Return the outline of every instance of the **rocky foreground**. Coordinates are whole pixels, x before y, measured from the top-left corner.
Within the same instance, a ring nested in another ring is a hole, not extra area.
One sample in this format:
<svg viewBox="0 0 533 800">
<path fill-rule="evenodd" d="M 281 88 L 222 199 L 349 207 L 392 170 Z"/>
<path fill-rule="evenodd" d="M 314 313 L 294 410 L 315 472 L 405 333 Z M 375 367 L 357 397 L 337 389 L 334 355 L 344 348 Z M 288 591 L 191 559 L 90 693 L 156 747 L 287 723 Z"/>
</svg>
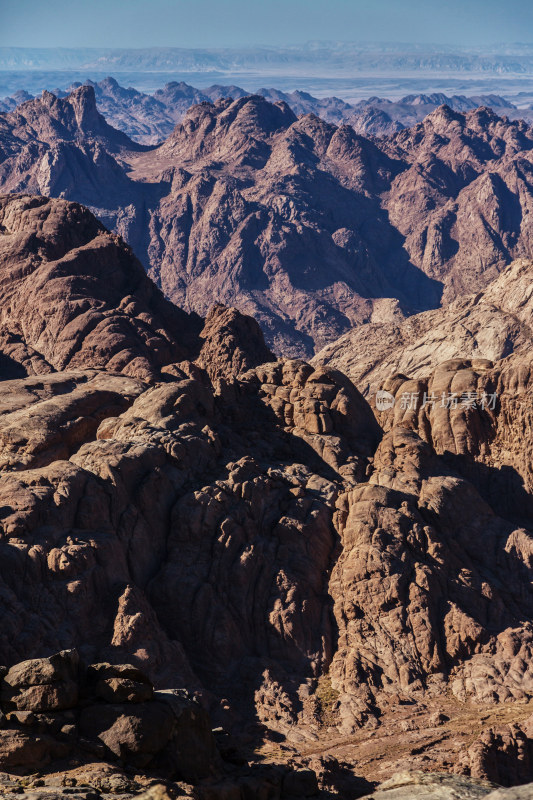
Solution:
<svg viewBox="0 0 533 800">
<path fill-rule="evenodd" d="M 522 261 L 500 276 L 513 298 L 497 312 L 514 314 L 513 346 L 494 358 L 454 358 L 411 375 L 389 373 L 385 387 L 398 402 L 379 413 L 341 371 L 290 359 L 275 360 L 253 319 L 217 304 L 205 319 L 180 310 L 164 299 L 121 238 L 109 233 L 84 207 L 66 201 L 23 195 L 0 198 L 0 600 L 1 606 L 0 765 L 6 792 L 40 798 L 69 794 L 90 800 L 100 792 L 219 798 L 362 797 L 379 788 L 379 798 L 525 798 L 529 789 L 501 789 L 533 781 L 533 635 L 531 461 L 532 377 L 527 316 L 530 301 L 529 262 Z M 421 393 L 436 399 L 410 408 L 401 398 Z"/>
</svg>

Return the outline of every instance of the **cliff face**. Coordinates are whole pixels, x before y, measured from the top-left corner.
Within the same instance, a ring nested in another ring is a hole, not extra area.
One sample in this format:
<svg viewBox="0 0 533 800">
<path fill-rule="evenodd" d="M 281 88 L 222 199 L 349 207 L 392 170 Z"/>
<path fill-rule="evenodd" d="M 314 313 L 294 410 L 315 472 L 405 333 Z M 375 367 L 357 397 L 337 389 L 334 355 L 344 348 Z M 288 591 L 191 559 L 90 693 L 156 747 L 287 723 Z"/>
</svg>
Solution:
<svg viewBox="0 0 533 800">
<path fill-rule="evenodd" d="M 414 378 L 390 374 L 386 387 L 398 398 L 394 409 L 376 414 L 350 379 L 337 370 L 290 359 L 274 360 L 255 322 L 231 309 L 215 306 L 204 323 L 172 307 L 149 280 L 127 246 L 75 203 L 26 197 L 1 198 L 0 269 L 3 362 L 11 371 L 3 382 L 0 416 L 0 601 L 2 605 L 0 660 L 8 664 L 76 647 L 84 662 L 131 663 L 159 688 L 187 688 L 239 741 L 268 749 L 282 741 L 286 753 L 315 766 L 323 784 L 339 782 L 348 769 L 323 759 L 332 746 L 364 776 L 377 781 L 405 764 L 407 741 L 410 767 L 467 771 L 505 783 L 528 780 L 532 641 L 531 373 L 526 326 L 515 314 L 517 351 L 494 362 L 453 359 Z M 508 302 L 527 315 L 531 296 L 524 262 L 503 273 L 483 299 L 498 296 L 502 315 Z M 413 392 L 498 394 L 494 407 L 403 407 L 400 397 Z M 482 726 L 490 719 L 492 739 L 472 740 L 472 725 Z M 379 744 L 404 731 L 400 750 Z M 502 703 L 516 726 L 507 732 Z M 278 109 L 269 123 L 274 130 L 285 110 Z"/>
<path fill-rule="evenodd" d="M 363 138 L 347 125 L 335 126 L 309 114 L 298 117 L 284 102 L 271 103 L 258 95 L 198 104 L 192 108 L 160 147 L 144 149 L 107 125 L 96 109 L 93 87 L 81 87 L 62 100 L 49 95 L 25 103 L 0 119 L 0 188 L 10 192 L 31 191 L 83 202 L 130 244 L 153 279 L 174 303 L 204 316 L 215 301 L 231 305 L 259 319 L 269 344 L 279 354 L 308 357 L 355 326 L 367 322 L 393 322 L 404 314 L 429 309 L 484 288 L 514 257 L 531 257 L 531 132 L 524 122 L 512 122 L 483 108 L 460 113 L 442 106 L 412 128 L 378 140 Z"/>
</svg>

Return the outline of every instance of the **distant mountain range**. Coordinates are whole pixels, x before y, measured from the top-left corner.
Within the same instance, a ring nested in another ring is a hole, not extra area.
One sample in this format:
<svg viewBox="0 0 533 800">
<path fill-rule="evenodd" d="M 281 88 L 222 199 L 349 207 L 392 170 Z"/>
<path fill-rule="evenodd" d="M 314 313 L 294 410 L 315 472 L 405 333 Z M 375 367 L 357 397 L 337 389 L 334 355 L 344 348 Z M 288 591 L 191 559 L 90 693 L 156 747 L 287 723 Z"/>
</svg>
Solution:
<svg viewBox="0 0 533 800">
<path fill-rule="evenodd" d="M 533 108 L 520 108 L 503 97 L 493 94 L 468 96 L 437 93 L 408 95 L 396 101 L 374 96 L 352 105 L 335 96 L 319 98 L 302 91 L 284 92 L 275 88 L 259 88 L 256 93 L 271 102 L 285 102 L 297 115 L 313 113 L 334 124 L 348 123 L 359 133 L 371 136 L 389 135 L 419 122 L 439 106 L 445 104 L 454 110 L 464 112 L 484 105 L 512 119 L 519 118 L 533 122 Z M 204 102 L 215 102 L 220 99 L 230 97 L 237 99 L 250 95 L 249 91 L 239 86 L 216 84 L 203 89 L 196 88 L 184 82 L 171 82 L 151 94 L 121 86 L 115 78 L 108 77 L 98 82 L 88 79 L 83 83 L 77 82 L 66 88 L 52 90 L 57 97 L 64 97 L 82 85 L 91 85 L 94 89 L 98 109 L 110 124 L 124 132 L 134 140 L 144 144 L 158 144 L 167 137 L 192 105 Z M 0 112 L 13 111 L 18 105 L 34 98 L 29 92 L 20 89 L 11 96 L 0 100 Z"/>
<path fill-rule="evenodd" d="M 285 73 L 304 70 L 308 74 L 322 74 L 326 71 L 352 73 L 364 71 L 391 73 L 394 69 L 457 72 L 479 72 L 517 74 L 533 74 L 533 46 L 526 44 L 509 45 L 505 44 L 484 48 L 396 43 L 312 42 L 308 44 L 282 47 L 260 46 L 237 48 L 185 48 L 161 47 L 130 49 L 90 48 L 28 48 L 0 47 L 0 69 L 62 69 L 66 68 L 127 70 L 162 71 L 170 69 L 196 71 L 219 71 L 224 72 L 237 70 L 280 69 Z"/>
<path fill-rule="evenodd" d="M 318 97 L 334 95 L 351 104 L 374 95 L 396 100 L 408 94 L 429 94 L 440 92 L 450 95 L 500 94 L 521 107 L 533 102 L 533 46 L 525 44 L 504 44 L 486 48 L 480 48 L 384 43 L 312 42 L 308 44 L 282 48 L 259 46 L 228 49 L 170 48 L 150 48 L 138 49 L 0 48 L 0 96 L 11 95 L 21 88 L 33 94 L 83 81 L 89 76 L 98 83 L 111 73 L 123 85 L 151 93 L 167 83 L 184 81 L 203 90 L 213 84 L 242 86 L 248 94 L 263 86 L 274 86 L 287 94 L 299 89 Z"/>
</svg>

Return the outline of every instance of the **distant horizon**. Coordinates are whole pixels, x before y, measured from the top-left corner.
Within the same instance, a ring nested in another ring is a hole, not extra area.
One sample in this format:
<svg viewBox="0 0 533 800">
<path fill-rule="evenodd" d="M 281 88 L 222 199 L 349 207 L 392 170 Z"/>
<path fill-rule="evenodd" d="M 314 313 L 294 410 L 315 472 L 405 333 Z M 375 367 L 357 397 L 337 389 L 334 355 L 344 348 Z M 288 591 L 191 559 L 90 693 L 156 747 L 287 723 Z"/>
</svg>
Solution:
<svg viewBox="0 0 533 800">
<path fill-rule="evenodd" d="M 409 94 L 441 92 L 448 95 L 498 94 L 523 105 L 533 102 L 533 42 L 502 42 L 490 45 L 476 44 L 457 44 L 314 38 L 302 43 L 226 45 L 197 47 L 192 45 L 100 46 L 72 45 L 55 48 L 47 44 L 36 47 L 0 44 L 0 97 L 7 96 L 21 88 L 35 95 L 44 90 L 64 89 L 71 83 L 115 77 L 121 85 L 151 92 L 171 81 L 184 81 L 201 89 L 213 84 L 235 84 L 249 91 L 265 87 L 275 87 L 285 92 L 299 89 L 317 97 L 336 96 L 351 103 L 375 95 L 397 99 Z"/>
<path fill-rule="evenodd" d="M 0 50 L 51 51 L 113 51 L 176 50 L 196 51 L 235 50 L 255 50 L 259 48 L 278 50 L 289 49 L 304 49 L 313 45 L 321 45 L 325 47 L 335 45 L 345 45 L 360 46 L 364 48 L 373 47 L 389 47 L 394 46 L 411 47 L 419 49 L 426 47 L 438 50 L 438 48 L 456 48 L 461 50 L 472 51 L 486 50 L 499 47 L 533 47 L 533 41 L 495 41 L 484 44 L 467 44 L 450 41 L 446 42 L 426 41 L 383 40 L 331 39 L 313 39 L 305 41 L 298 41 L 275 44 L 271 42 L 259 41 L 252 43 L 247 43 L 228 45 L 199 46 L 193 45 L 172 45 L 150 44 L 130 46 L 126 45 L 66 45 L 62 46 L 42 45 L 22 45 L 0 44 Z"/>
</svg>

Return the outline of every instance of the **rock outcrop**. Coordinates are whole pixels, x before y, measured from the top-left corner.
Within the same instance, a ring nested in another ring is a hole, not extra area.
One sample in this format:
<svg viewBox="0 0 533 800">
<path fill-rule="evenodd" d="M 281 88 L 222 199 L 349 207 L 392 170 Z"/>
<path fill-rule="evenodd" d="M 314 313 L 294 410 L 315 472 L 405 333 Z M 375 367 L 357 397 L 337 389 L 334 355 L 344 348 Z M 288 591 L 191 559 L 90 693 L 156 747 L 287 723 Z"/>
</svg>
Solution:
<svg viewBox="0 0 533 800">
<path fill-rule="evenodd" d="M 409 800 L 416 797 L 420 800 L 477 800 L 481 798 L 488 800 L 521 800 L 531 797 L 533 790 L 533 784 L 508 790 L 498 789 L 486 782 L 453 776 L 446 774 L 406 772 L 399 773 L 384 783 L 371 795 L 365 796 L 362 800 Z"/>
<path fill-rule="evenodd" d="M 211 380 L 235 376 L 258 364 L 276 360 L 274 354 L 266 347 L 261 329 L 254 318 L 241 314 L 237 310 L 218 304 L 211 309 L 206 318 L 204 327 L 199 336 L 204 342 L 196 362 L 206 370 Z"/>
<path fill-rule="evenodd" d="M 151 683 L 141 671 L 130 665 L 113 665 L 104 663 L 84 666 L 75 650 L 59 652 L 51 657 L 26 661 L 13 666 L 4 674 L 0 688 L 0 705 L 3 713 L 0 735 L 0 768 L 5 771 L 22 770 L 31 773 L 43 768 L 53 761 L 85 753 L 122 764 L 162 771 L 166 776 L 192 783 L 216 775 L 218 769 L 216 744 L 206 712 L 184 692 L 155 692 Z"/>
</svg>

